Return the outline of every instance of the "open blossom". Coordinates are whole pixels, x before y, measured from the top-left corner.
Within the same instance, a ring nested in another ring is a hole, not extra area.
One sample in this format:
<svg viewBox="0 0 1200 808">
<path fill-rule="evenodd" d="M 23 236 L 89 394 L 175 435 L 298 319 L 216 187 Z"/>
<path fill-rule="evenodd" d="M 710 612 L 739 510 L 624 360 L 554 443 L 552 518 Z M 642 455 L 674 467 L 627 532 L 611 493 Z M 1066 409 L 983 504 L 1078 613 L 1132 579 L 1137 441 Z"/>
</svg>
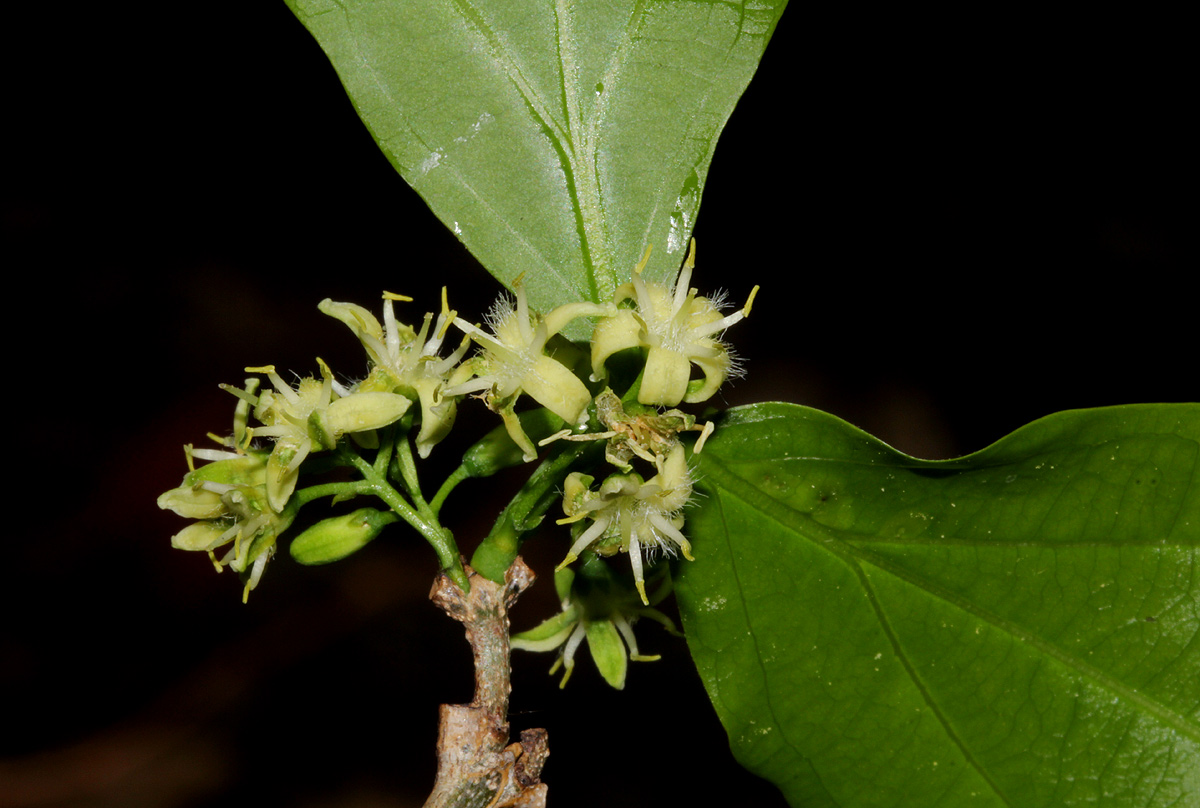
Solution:
<svg viewBox="0 0 1200 808">
<path fill-rule="evenodd" d="M 589 547 L 602 556 L 628 551 L 637 589 L 644 603 L 649 604 L 645 591 L 642 550 L 651 555 L 659 550 L 672 556 L 677 551 L 693 561 L 690 543 L 681 531 L 684 522 L 683 509 L 690 499 L 693 486 L 682 444 L 676 444 L 662 461 L 659 473 L 646 482 L 636 473 L 610 475 L 595 492 L 590 487 L 592 477 L 576 472 L 571 473 L 565 481 L 563 507 L 567 517 L 558 523 L 563 524 L 589 519 L 593 522 L 581 532 L 558 570 L 572 563 Z"/>
<path fill-rule="evenodd" d="M 344 395 L 336 395 L 332 373 L 324 362 L 318 360 L 322 371 L 322 381 L 311 377 L 301 380 L 295 389 L 285 383 L 272 366 L 246 369 L 250 372 L 261 372 L 267 375 L 274 388 L 263 392 L 256 398 L 243 391 L 230 390 L 255 404 L 254 416 L 265 425 L 247 429 L 249 437 L 271 437 L 276 441 L 267 466 L 266 488 L 271 508 L 277 512 L 283 510 L 297 483 L 300 465 L 312 451 L 333 450 L 344 434 L 367 432 L 384 427 L 400 419 L 411 405 L 410 399 L 391 392 L 351 392 L 343 389 Z"/>
<path fill-rule="evenodd" d="M 647 359 L 638 399 L 641 404 L 674 407 L 682 401 L 693 403 L 708 400 L 736 367 L 728 346 L 720 339 L 723 331 L 749 314 L 757 286 L 742 310 L 727 316 L 721 315 L 719 302 L 697 296 L 697 290 L 689 286 L 695 259 L 695 240 L 675 285 L 647 284 L 641 274 L 649 257 L 649 250 L 636 268 L 631 282 L 618 288 L 613 302 L 633 301 L 637 308 L 622 308 L 597 323 L 592 341 L 593 377 L 601 378 L 608 357 L 622 350 L 638 347 L 647 349 Z M 703 379 L 691 380 L 692 364 L 701 371 Z"/>
<path fill-rule="evenodd" d="M 418 400 L 421 408 L 421 422 L 416 444 L 420 457 L 427 457 L 433 448 L 449 431 L 456 418 L 455 398 L 444 394 L 444 388 L 451 381 L 453 372 L 471 344 L 467 338 L 448 357 L 438 356 L 454 313 L 448 310 L 443 293 L 443 310 L 434 324 L 432 313 L 427 313 L 419 333 L 397 321 L 393 309 L 393 301 L 409 301 L 406 297 L 384 292 L 383 325 L 365 308 L 351 303 L 338 303 L 326 298 L 319 305 L 319 310 L 341 321 L 353 330 L 368 353 L 373 365 L 370 375 L 355 389 L 359 392 L 395 392 Z"/>
<path fill-rule="evenodd" d="M 256 587 L 269 560 L 274 556 L 277 537 L 289 527 L 294 517 L 292 508 L 279 513 L 271 507 L 266 487 L 268 476 L 268 454 L 251 450 L 238 453 L 213 450 L 193 450 L 187 446 L 189 466 L 194 456 L 214 461 L 188 473 L 180 486 L 161 495 L 158 500 L 159 506 L 196 521 L 172 537 L 172 546 L 178 549 L 206 552 L 219 571 L 224 566 L 248 575 L 243 599 Z M 218 560 L 216 550 L 230 544 L 231 548 Z"/>
<path fill-rule="evenodd" d="M 672 620 L 658 610 L 641 604 L 623 592 L 584 587 L 582 591 L 573 585 L 575 578 L 573 571 L 564 569 L 555 573 L 555 583 L 563 610 L 533 629 L 514 635 L 510 644 L 514 649 L 533 651 L 561 651 L 551 670 L 552 675 L 562 666 L 565 670 L 559 687 L 565 687 L 575 668 L 575 654 L 586 639 L 593 660 L 604 679 L 614 688 L 623 690 L 629 661 L 656 661 L 660 655 L 641 655 L 632 627 L 642 616 L 661 622 L 670 631 L 675 631 Z"/>
<path fill-rule="evenodd" d="M 482 347 L 482 354 L 467 362 L 475 377 L 445 390 L 447 395 L 483 393 L 489 407 L 501 414 L 509 434 L 522 450 L 526 461 L 534 459 L 537 451 L 522 429 L 515 412 L 516 399 L 524 393 L 571 425 L 579 422 L 591 400 L 591 394 L 581 380 L 559 360 L 545 353 L 547 342 L 577 317 L 600 315 L 610 311 L 609 307 L 583 302 L 560 306 L 541 318 L 529 311 L 523 286 L 517 283 L 515 303 L 503 295 L 488 317 L 491 334 L 457 317 L 453 323 Z"/>
</svg>

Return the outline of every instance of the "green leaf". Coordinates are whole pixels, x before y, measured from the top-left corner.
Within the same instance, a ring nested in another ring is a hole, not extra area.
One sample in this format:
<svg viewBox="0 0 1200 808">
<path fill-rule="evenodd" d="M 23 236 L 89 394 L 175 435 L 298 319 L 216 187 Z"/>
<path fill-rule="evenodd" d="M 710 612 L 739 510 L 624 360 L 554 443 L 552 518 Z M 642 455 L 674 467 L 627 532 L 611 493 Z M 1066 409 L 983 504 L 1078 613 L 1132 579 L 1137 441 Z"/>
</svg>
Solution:
<svg viewBox="0 0 1200 808">
<path fill-rule="evenodd" d="M 523 273 L 531 305 L 544 311 L 563 302 L 606 299 L 627 278 L 648 244 L 655 245 L 645 276 L 658 282 L 673 277 L 683 259 L 717 137 L 754 72 L 787 0 L 662 0 L 546 1 L 480 0 L 286 0 L 329 57 L 358 112 L 393 165 L 491 273 L 509 287 Z"/>
<path fill-rule="evenodd" d="M 692 655 L 742 765 L 778 784 L 793 806 L 1046 806 L 1199 806 L 1200 788 L 1200 404 L 1148 405 L 1065 412 L 1034 422 L 975 455 L 940 462 L 912 459 L 830 415 L 793 405 L 763 404 L 731 411 L 699 457 L 704 498 L 687 519 L 697 561 L 683 565 L 677 593 Z"/>
</svg>

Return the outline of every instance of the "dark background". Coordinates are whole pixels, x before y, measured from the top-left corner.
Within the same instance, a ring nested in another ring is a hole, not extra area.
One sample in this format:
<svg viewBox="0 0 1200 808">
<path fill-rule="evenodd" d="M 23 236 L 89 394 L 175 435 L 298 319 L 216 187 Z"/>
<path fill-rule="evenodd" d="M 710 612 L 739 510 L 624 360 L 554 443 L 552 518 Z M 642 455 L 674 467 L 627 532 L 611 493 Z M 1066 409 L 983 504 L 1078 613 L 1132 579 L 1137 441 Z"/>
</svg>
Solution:
<svg viewBox="0 0 1200 808">
<path fill-rule="evenodd" d="M 317 354 L 339 369 L 363 362 L 348 330 L 315 310 L 323 296 L 374 306 L 381 288 L 412 294 L 429 309 L 446 281 L 461 312 L 484 312 L 497 288 L 379 154 L 319 49 L 280 1 L 212 7 L 136 4 L 18 13 L 10 18 L 3 200 L 10 463 L 0 656 L 0 806 L 337 806 L 420 805 L 432 781 L 436 704 L 470 700 L 469 653 L 458 629 L 424 600 L 435 566 L 419 539 L 400 537 L 331 568 L 301 569 L 282 556 L 244 607 L 233 575 L 216 576 L 203 557 L 171 551 L 167 540 L 184 522 L 154 507 L 154 498 L 184 474 L 181 445 L 227 429 L 233 401 L 215 387 L 259 363 L 313 373 Z M 749 374 L 725 393 L 729 404 L 777 398 L 822 407 L 917 455 L 942 458 L 978 449 L 1024 423 L 1059 409 L 1145 401 L 1197 400 L 1193 132 L 1183 122 L 1195 99 L 1174 19 L 1023 12 L 816 11 L 791 7 L 716 152 L 698 225 L 698 286 L 724 286 L 739 303 L 755 282 L 764 286 L 751 318 L 730 332 Z M 663 662 L 633 666 L 625 693 L 607 690 L 585 658 L 565 693 L 545 673 L 549 656 L 516 654 L 513 724 L 549 727 L 551 804 L 562 806 L 721 804 L 722 789 L 744 788 L 737 804 L 775 806 L 778 796 L 737 769 L 681 644 L 648 625 L 638 633 Z M 477 505 L 459 491 L 450 510 L 459 537 L 483 531 L 509 483 L 497 482 Z M 554 608 L 547 575 L 514 618 L 524 628 Z M 541 541 L 530 560 L 547 574 L 561 549 Z"/>
</svg>

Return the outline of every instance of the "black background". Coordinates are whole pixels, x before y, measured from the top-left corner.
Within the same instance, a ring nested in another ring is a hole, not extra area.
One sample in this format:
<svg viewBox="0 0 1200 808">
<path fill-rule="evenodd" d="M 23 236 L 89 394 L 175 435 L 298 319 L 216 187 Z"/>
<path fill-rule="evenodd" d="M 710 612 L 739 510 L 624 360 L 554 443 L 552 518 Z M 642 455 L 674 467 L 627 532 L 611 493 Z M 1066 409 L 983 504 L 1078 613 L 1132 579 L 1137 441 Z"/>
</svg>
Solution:
<svg viewBox="0 0 1200 808">
<path fill-rule="evenodd" d="M 10 15 L 3 199 L 10 465 L 0 640 L 0 806 L 360 806 L 420 804 L 432 780 L 436 704 L 470 700 L 469 653 L 457 628 L 425 601 L 434 560 L 417 538 L 399 538 L 326 569 L 275 562 L 245 607 L 232 575 L 215 576 L 204 558 L 168 549 L 182 522 L 153 503 L 184 474 L 181 445 L 227 429 L 232 401 L 215 387 L 260 363 L 312 373 L 317 355 L 352 374 L 363 361 L 349 332 L 314 308 L 323 296 L 374 306 L 381 288 L 415 295 L 428 308 L 446 281 L 461 312 L 484 312 L 497 287 L 379 154 L 320 51 L 281 1 L 217 6 L 130 4 Z M 723 394 L 727 404 L 779 398 L 824 408 L 913 454 L 939 458 L 976 450 L 1024 423 L 1061 408 L 1197 399 L 1193 142 L 1183 113 L 1196 102 L 1173 18 L 1023 12 L 818 10 L 790 8 L 716 152 L 697 229 L 699 287 L 723 287 L 740 303 L 755 282 L 763 286 L 752 317 L 730 333 L 749 374 Z M 737 804 L 775 806 L 779 796 L 738 769 L 680 643 L 646 625 L 644 650 L 666 654 L 663 662 L 633 666 L 625 693 L 610 692 L 584 659 L 568 691 L 558 691 L 542 656 L 516 655 L 513 724 L 550 728 L 552 806 L 724 804 L 723 789 L 743 788 Z M 449 520 L 460 537 L 479 533 L 512 482 L 499 481 L 481 494 L 456 493 Z M 547 574 L 514 618 L 524 628 L 554 608 Z M 562 548 L 546 541 L 531 549 L 534 568 L 548 574 Z"/>
</svg>

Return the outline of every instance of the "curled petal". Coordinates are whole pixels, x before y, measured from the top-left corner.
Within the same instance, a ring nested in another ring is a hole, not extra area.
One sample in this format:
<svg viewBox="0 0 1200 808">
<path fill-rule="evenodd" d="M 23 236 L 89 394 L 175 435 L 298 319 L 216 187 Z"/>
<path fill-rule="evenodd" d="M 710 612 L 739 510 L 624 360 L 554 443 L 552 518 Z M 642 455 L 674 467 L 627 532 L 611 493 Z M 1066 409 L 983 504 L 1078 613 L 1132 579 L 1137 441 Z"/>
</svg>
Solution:
<svg viewBox="0 0 1200 808">
<path fill-rule="evenodd" d="M 637 347 L 642 344 L 641 333 L 644 328 L 632 310 L 620 309 L 614 315 L 600 319 L 594 330 L 591 343 L 592 376 L 597 379 L 603 375 L 605 362 L 614 354 L 627 349 Z"/>
<path fill-rule="evenodd" d="M 299 467 L 310 451 L 312 442 L 307 438 L 297 441 L 290 438 L 280 438 L 276 443 L 268 462 L 266 489 L 270 506 L 276 513 L 283 510 L 295 489 L 299 476 Z"/>
<path fill-rule="evenodd" d="M 160 508 L 172 510 L 181 517 L 192 519 L 215 519 L 225 514 L 226 510 L 219 494 L 210 490 L 186 485 L 166 492 L 158 498 L 157 503 Z"/>
<path fill-rule="evenodd" d="M 579 620 L 579 616 L 575 608 L 569 607 L 532 629 L 512 636 L 511 647 L 515 649 L 533 651 L 548 651 L 558 648 L 567 641 Z"/>
<path fill-rule="evenodd" d="M 689 403 L 698 403 L 708 400 L 724 382 L 730 374 L 733 364 L 727 352 L 722 350 L 716 357 L 710 359 L 693 357 L 693 361 L 704 374 L 703 380 L 690 381 L 682 401 Z"/>
<path fill-rule="evenodd" d="M 687 393 L 690 374 L 690 364 L 687 356 L 679 352 L 659 347 L 651 347 L 648 353 L 646 366 L 637 400 L 642 404 L 672 407 L 678 405 L 684 398 Z"/>
<path fill-rule="evenodd" d="M 384 331 L 376 317 L 368 310 L 356 304 L 343 302 L 336 302 L 326 298 L 319 303 L 318 310 L 344 323 L 361 339 L 364 334 L 377 340 L 384 340 Z"/>
<path fill-rule="evenodd" d="M 581 380 L 559 362 L 549 357 L 543 355 L 535 358 L 529 372 L 521 379 L 521 387 L 526 394 L 569 424 L 577 423 L 591 401 L 591 395 Z"/>
</svg>

